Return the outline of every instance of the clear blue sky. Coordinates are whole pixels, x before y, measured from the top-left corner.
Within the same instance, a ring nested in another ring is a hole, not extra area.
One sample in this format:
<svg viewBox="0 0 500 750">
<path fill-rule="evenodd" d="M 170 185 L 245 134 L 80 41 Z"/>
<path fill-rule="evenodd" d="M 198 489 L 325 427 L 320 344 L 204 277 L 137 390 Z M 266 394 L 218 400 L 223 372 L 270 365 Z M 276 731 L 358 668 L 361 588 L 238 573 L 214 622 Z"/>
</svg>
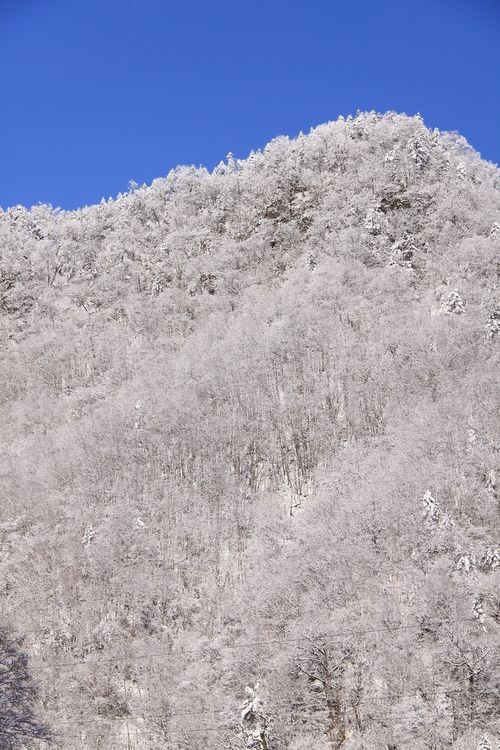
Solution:
<svg viewBox="0 0 500 750">
<path fill-rule="evenodd" d="M 127 189 L 128 181 L 148 182 L 180 163 L 214 166 L 230 151 L 241 158 L 279 134 L 295 135 L 317 124 L 360 110 L 420 112 L 429 126 L 460 131 L 485 158 L 500 163 L 500 0 L 0 0 L 0 68 L 2 72 L 0 103 L 0 206 L 48 202 L 67 209 L 94 202 Z"/>
</svg>

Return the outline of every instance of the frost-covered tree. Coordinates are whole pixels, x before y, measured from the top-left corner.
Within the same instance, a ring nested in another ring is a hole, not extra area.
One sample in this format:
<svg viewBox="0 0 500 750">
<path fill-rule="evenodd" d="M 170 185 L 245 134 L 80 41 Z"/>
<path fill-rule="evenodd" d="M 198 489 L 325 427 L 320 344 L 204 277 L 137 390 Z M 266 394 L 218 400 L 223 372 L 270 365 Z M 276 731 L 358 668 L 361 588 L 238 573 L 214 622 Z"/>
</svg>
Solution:
<svg viewBox="0 0 500 750">
<path fill-rule="evenodd" d="M 500 221 L 494 221 L 490 229 L 489 236 L 489 237 L 494 238 L 500 237 Z"/>
<path fill-rule="evenodd" d="M 306 265 L 307 263 L 307 268 L 312 271 L 314 271 L 318 265 L 317 260 L 315 254 L 311 251 L 310 251 L 307 256 Z"/>
<path fill-rule="evenodd" d="M 441 528 L 454 528 L 454 522 L 446 512 L 442 511 L 437 502 L 428 489 L 424 494 L 422 498 L 423 509 L 422 513 L 425 521 L 428 526 L 435 526 Z"/>
<path fill-rule="evenodd" d="M 500 306 L 496 306 L 490 313 L 486 325 L 487 337 L 492 338 L 497 335 L 500 331 Z"/>
<path fill-rule="evenodd" d="M 347 648 L 344 653 L 339 653 L 326 642 L 310 640 L 308 644 L 300 648 L 300 654 L 297 660 L 298 672 L 307 679 L 311 691 L 320 698 L 321 705 L 315 709 L 325 735 L 328 739 L 330 746 L 335 750 L 343 746 L 348 734 L 348 717 L 346 709 L 346 687 L 344 682 L 346 670 L 352 657 L 351 651 Z"/>
<path fill-rule="evenodd" d="M 483 734 L 480 738 L 476 748 L 476 750 L 494 750 L 494 748 L 489 739 L 487 735 Z"/>
<path fill-rule="evenodd" d="M 382 233 L 384 226 L 385 221 L 383 214 L 378 207 L 370 209 L 367 213 L 364 220 L 364 227 L 370 234 L 374 235 L 378 235 Z"/>
<path fill-rule="evenodd" d="M 486 551 L 482 557 L 480 563 L 483 569 L 487 571 L 492 571 L 497 570 L 500 566 L 500 547 L 488 547 Z"/>
<path fill-rule="evenodd" d="M 271 721 L 269 716 L 265 709 L 264 702 L 260 696 L 260 687 L 257 683 L 254 687 L 248 686 L 245 689 L 245 699 L 241 706 L 241 713 L 240 717 L 241 727 L 241 737 L 244 743 L 244 746 L 250 750 L 271 750 L 272 746 L 271 739 Z"/>
<path fill-rule="evenodd" d="M 490 469 L 486 476 L 485 486 L 487 490 L 491 493 L 493 497 L 496 497 L 497 483 L 497 477 L 496 473 L 494 469 Z"/>
<path fill-rule="evenodd" d="M 393 243 L 390 249 L 390 263 L 399 265 L 404 267 L 411 268 L 413 267 L 413 258 L 418 249 L 415 244 L 415 240 L 411 234 L 406 234 L 403 238 Z"/>
<path fill-rule="evenodd" d="M 444 297 L 441 306 L 441 312 L 449 315 L 454 314 L 463 314 L 465 311 L 465 305 L 457 289 L 455 289 Z"/>
<path fill-rule="evenodd" d="M 473 603 L 473 612 L 474 616 L 482 626 L 484 626 L 485 620 L 485 614 L 481 598 L 476 598 Z"/>
<path fill-rule="evenodd" d="M 462 570 L 467 574 L 475 570 L 476 566 L 476 559 L 474 554 L 470 553 L 464 553 L 459 556 L 456 565 L 456 570 Z"/>
<path fill-rule="evenodd" d="M 33 747 L 36 740 L 44 740 L 48 742 L 51 738 L 51 733 L 48 726 L 38 718 L 37 703 L 38 691 L 33 682 L 28 670 L 28 660 L 26 654 L 22 651 L 19 643 L 12 635 L 5 626 L 0 626 L 0 747 L 4 750 L 14 750 L 18 748 Z"/>
<path fill-rule="evenodd" d="M 423 169 L 428 165 L 431 157 L 430 149 L 430 145 L 428 142 L 427 134 L 424 130 L 424 135 L 417 135 L 412 138 L 409 145 L 411 156 L 418 169 Z"/>
<path fill-rule="evenodd" d="M 95 532 L 94 528 L 92 524 L 88 524 L 85 529 L 82 539 L 82 543 L 85 547 L 89 547 L 93 540 L 95 536 Z"/>
</svg>

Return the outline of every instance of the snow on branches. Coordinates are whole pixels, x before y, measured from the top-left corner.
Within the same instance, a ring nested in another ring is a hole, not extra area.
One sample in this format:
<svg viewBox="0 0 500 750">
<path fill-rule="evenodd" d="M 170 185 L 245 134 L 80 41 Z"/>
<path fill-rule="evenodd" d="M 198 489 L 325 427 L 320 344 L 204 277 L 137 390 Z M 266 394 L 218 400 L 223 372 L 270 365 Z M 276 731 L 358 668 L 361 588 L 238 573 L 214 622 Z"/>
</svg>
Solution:
<svg viewBox="0 0 500 750">
<path fill-rule="evenodd" d="M 407 233 L 403 238 L 393 243 L 390 250 L 390 259 L 389 263 L 399 265 L 403 267 L 410 268 L 413 266 L 412 261 L 415 253 L 417 249 L 413 235 Z"/>
<path fill-rule="evenodd" d="M 437 502 L 428 489 L 422 498 L 423 514 L 424 519 L 428 527 L 447 528 L 453 528 L 455 524 L 448 514 L 440 509 Z"/>
<path fill-rule="evenodd" d="M 500 237 L 500 221 L 494 221 L 494 222 L 491 227 L 489 234 L 490 239 L 491 238 L 495 238 Z"/>
<path fill-rule="evenodd" d="M 481 559 L 480 564 L 482 569 L 486 572 L 494 571 L 500 568 L 500 547 L 488 547 L 486 551 Z"/>
<path fill-rule="evenodd" d="M 82 543 L 85 547 L 89 547 L 93 540 L 95 536 L 95 532 L 93 527 L 92 524 L 88 524 L 85 529 L 84 534 L 82 539 Z"/>
<path fill-rule="evenodd" d="M 483 734 L 480 738 L 479 742 L 476 748 L 476 750 L 495 750 L 494 746 L 490 742 L 489 738 L 487 735 Z"/>
<path fill-rule="evenodd" d="M 488 338 L 492 338 L 500 332 L 500 305 L 497 305 L 491 312 L 489 316 L 485 327 L 487 334 Z"/>
<path fill-rule="evenodd" d="M 365 217 L 364 224 L 365 229 L 372 235 L 376 236 L 382 233 L 385 223 L 385 218 L 382 211 L 377 207 L 368 210 L 368 211 Z"/>
<path fill-rule="evenodd" d="M 241 724 L 241 738 L 245 743 L 245 747 L 249 750 L 270 750 L 270 719 L 264 707 L 264 703 L 260 696 L 260 685 L 257 683 L 253 688 L 248 685 L 245 689 L 245 699 L 240 708 L 241 712 L 240 718 Z"/>
<path fill-rule="evenodd" d="M 448 315 L 455 314 L 461 314 L 465 313 L 465 304 L 462 299 L 457 289 L 456 288 L 446 296 L 442 301 L 440 309 L 441 312 Z"/>
</svg>

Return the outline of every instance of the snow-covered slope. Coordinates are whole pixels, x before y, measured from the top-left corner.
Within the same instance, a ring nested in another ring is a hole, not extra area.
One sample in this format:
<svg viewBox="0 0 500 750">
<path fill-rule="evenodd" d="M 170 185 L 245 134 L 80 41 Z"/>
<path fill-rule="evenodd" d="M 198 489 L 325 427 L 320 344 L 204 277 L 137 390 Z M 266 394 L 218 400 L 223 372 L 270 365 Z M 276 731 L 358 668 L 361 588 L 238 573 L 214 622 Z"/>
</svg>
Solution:
<svg viewBox="0 0 500 750">
<path fill-rule="evenodd" d="M 1 440 L 0 469 L 0 612 L 12 633 L 22 636 L 41 695 L 40 715 L 53 727 L 62 748 L 194 748 L 326 749 L 495 747 L 495 650 L 498 646 L 498 510 L 498 397 L 500 173 L 456 135 L 427 130 L 419 117 L 370 113 L 326 124 L 292 141 L 282 136 L 245 160 L 228 159 L 213 172 L 187 167 L 112 200 L 74 212 L 16 207 L 0 213 Z"/>
</svg>

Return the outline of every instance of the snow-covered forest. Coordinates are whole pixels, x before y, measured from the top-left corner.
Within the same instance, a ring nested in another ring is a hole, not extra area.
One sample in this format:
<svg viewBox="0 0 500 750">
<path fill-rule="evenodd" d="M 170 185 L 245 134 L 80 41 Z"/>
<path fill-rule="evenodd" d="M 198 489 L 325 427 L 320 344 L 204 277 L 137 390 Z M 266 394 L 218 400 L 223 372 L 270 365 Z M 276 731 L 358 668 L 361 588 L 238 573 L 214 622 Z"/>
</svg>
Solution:
<svg viewBox="0 0 500 750">
<path fill-rule="evenodd" d="M 281 136 L 243 161 L 231 155 L 213 171 L 183 166 L 148 187 L 131 184 L 128 193 L 71 213 L 44 205 L 0 211 L 0 747 L 78 750 L 496 750 L 499 746 L 498 712 L 500 436 L 499 432 L 500 252 L 500 173 L 456 134 L 428 130 L 419 116 L 367 113 L 325 124 L 293 140 Z"/>
</svg>

